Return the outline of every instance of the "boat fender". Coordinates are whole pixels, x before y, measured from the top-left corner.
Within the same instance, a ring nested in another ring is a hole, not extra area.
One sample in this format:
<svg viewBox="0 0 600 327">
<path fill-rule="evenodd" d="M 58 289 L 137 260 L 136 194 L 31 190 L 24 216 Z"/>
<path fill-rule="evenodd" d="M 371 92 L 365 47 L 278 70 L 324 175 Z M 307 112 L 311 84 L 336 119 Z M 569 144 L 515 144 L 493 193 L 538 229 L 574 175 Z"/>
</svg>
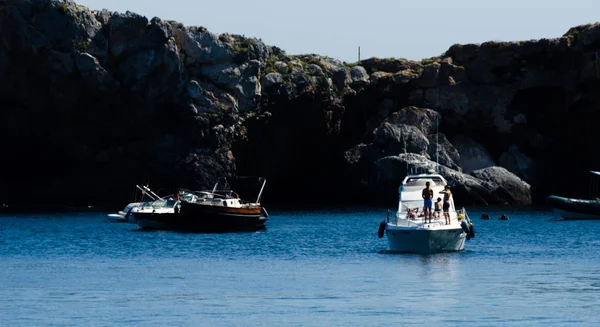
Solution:
<svg viewBox="0 0 600 327">
<path fill-rule="evenodd" d="M 381 238 L 385 235 L 384 234 L 386 227 L 386 222 L 384 221 L 382 221 L 379 226 L 378 233 L 378 237 Z"/>
<path fill-rule="evenodd" d="M 475 237 L 475 230 L 474 226 L 472 222 L 471 222 L 468 224 L 470 232 L 469 233 L 470 237 L 473 238 Z"/>
<path fill-rule="evenodd" d="M 468 240 L 470 240 L 470 231 L 467 223 L 464 220 L 460 222 L 461 227 L 466 234 L 467 241 Z"/>
</svg>

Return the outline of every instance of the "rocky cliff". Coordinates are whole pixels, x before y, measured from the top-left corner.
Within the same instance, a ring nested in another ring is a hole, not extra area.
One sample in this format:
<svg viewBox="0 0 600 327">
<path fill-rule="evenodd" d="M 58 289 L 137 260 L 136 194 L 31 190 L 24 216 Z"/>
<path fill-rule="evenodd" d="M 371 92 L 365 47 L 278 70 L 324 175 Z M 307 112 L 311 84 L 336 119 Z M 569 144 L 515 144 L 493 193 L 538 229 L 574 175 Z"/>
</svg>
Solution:
<svg viewBox="0 0 600 327">
<path fill-rule="evenodd" d="M 599 158 L 592 145 L 598 134 L 600 25 L 578 26 L 557 39 L 520 42 L 494 42 L 453 46 L 440 57 L 419 61 L 373 58 L 350 64 L 318 55 L 293 56 L 258 39 L 228 34 L 217 35 L 205 29 L 127 12 L 92 11 L 69 0 L 0 0 L 0 140 L 3 149 L 0 164 L 0 198 L 11 204 L 127 202 L 134 184 L 150 182 L 155 188 L 168 187 L 205 188 L 222 175 L 262 175 L 269 179 L 264 201 L 313 202 L 393 203 L 400 180 L 408 170 L 439 169 L 451 182 L 460 203 L 529 204 L 552 192 L 580 197 L 587 189 L 587 169 L 598 168 Z"/>
</svg>

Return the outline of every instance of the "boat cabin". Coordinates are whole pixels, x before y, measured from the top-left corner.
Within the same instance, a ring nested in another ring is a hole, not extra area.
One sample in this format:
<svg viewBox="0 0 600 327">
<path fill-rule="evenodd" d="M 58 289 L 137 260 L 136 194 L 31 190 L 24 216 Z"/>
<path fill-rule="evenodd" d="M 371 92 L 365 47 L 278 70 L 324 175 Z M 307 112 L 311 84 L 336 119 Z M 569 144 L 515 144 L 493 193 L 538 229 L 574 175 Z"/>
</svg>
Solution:
<svg viewBox="0 0 600 327">
<path fill-rule="evenodd" d="M 427 182 L 429 182 L 434 195 L 432 201 L 434 204 L 439 196 L 443 200 L 443 194 L 439 194 L 447 184 L 447 182 L 444 177 L 438 174 L 418 174 L 416 175 L 410 175 L 406 176 L 399 188 L 399 198 L 398 213 L 406 215 L 409 209 L 418 216 L 423 211 L 423 201 L 422 192 L 425 187 Z M 450 212 L 455 211 L 453 196 L 450 199 Z M 432 206 L 432 210 L 434 210 L 434 206 Z"/>
</svg>

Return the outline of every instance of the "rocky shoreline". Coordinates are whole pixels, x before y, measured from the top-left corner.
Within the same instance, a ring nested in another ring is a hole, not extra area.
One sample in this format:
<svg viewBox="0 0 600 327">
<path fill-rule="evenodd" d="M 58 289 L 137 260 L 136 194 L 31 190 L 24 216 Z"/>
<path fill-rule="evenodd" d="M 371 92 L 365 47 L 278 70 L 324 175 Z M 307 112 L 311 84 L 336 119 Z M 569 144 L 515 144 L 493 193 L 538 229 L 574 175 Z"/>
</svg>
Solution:
<svg viewBox="0 0 600 327">
<path fill-rule="evenodd" d="M 575 27 L 559 38 L 518 42 L 488 42 L 481 44 L 455 45 L 440 57 L 419 61 L 372 58 L 350 64 L 319 55 L 288 55 L 277 47 L 264 44 L 260 39 L 228 34 L 215 35 L 206 29 L 125 12 L 94 11 L 67 0 L 9 0 L 0 2 L 0 138 L 3 142 L 0 166 L 0 199 L 6 203 L 44 205 L 50 203 L 85 204 L 127 201 L 135 184 L 148 182 L 157 189 L 174 186 L 195 189 L 210 187 L 220 175 L 258 175 L 268 177 L 265 202 L 393 204 L 400 180 L 408 170 L 420 167 L 439 169 L 451 182 L 461 204 L 541 204 L 550 192 L 583 197 L 587 191 L 587 171 L 599 165 L 599 156 L 579 143 L 597 139 L 598 97 L 596 90 L 600 81 L 600 24 Z"/>
</svg>

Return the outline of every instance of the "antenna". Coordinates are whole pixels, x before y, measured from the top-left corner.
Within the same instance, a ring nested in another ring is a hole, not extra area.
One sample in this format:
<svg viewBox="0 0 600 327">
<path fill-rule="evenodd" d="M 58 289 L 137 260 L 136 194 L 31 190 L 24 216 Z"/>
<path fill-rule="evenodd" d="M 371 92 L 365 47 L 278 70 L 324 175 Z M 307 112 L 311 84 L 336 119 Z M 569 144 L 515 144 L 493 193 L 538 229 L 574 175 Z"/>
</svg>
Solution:
<svg viewBox="0 0 600 327">
<path fill-rule="evenodd" d="M 403 140 L 404 150 L 404 154 L 405 154 L 407 154 L 407 150 L 406 137 L 403 135 L 402 134 Z M 405 160 L 406 168 L 407 174 L 409 170 L 408 160 L 408 157 L 405 155 Z M 411 169 L 411 175 L 412 173 L 412 167 Z"/>
<path fill-rule="evenodd" d="M 436 172 L 440 173 L 439 172 L 439 112 L 437 116 L 436 114 Z"/>
</svg>

